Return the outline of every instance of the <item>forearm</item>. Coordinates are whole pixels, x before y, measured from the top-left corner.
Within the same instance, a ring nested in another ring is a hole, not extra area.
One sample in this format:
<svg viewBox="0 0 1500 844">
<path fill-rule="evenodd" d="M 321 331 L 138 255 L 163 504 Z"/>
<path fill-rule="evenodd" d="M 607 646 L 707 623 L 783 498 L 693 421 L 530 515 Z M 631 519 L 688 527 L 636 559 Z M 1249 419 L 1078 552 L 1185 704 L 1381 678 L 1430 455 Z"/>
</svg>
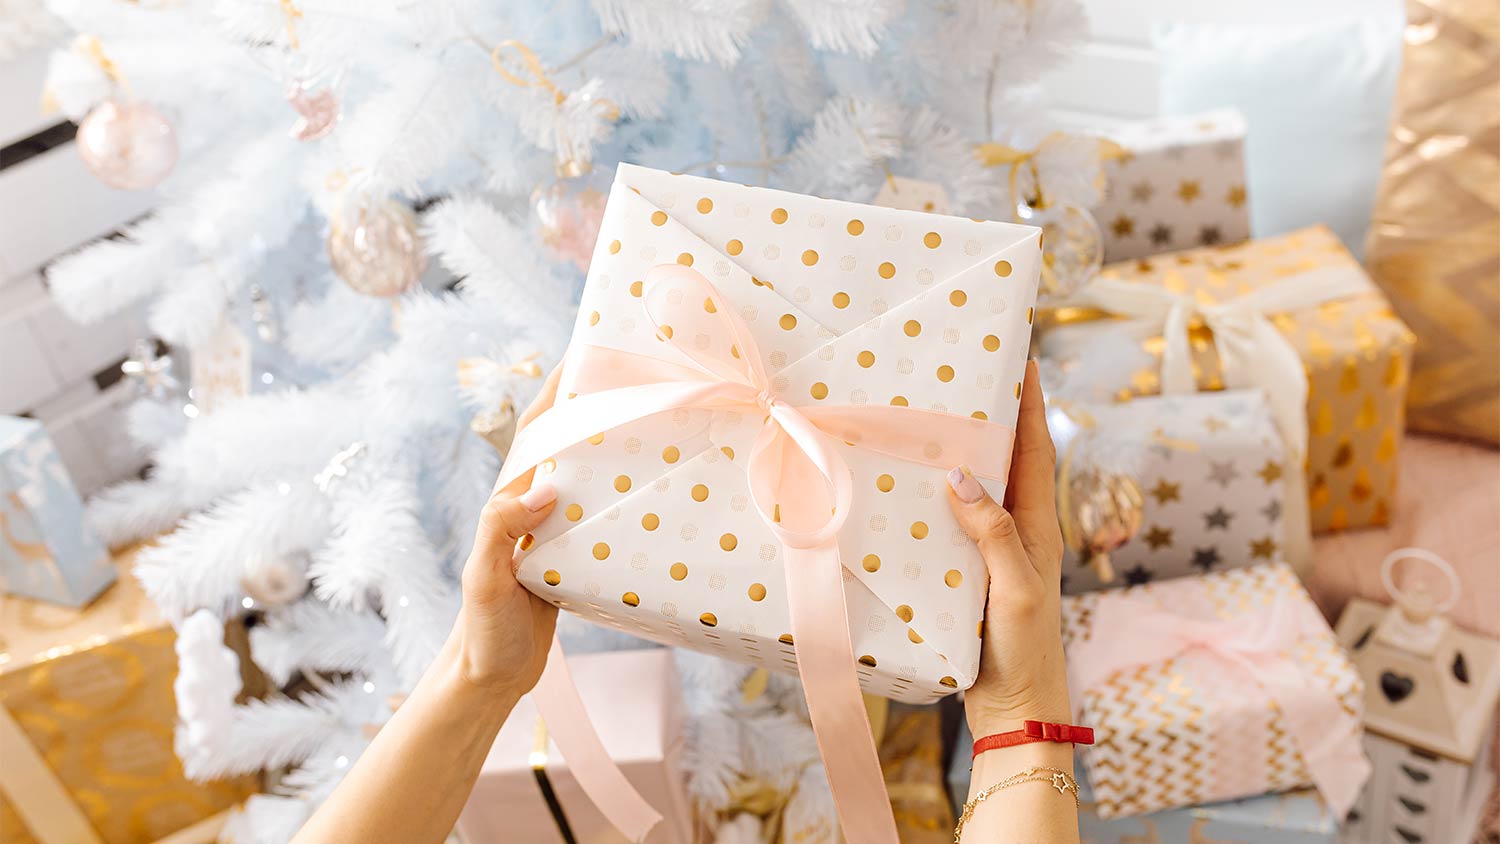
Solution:
<svg viewBox="0 0 1500 844">
<path fill-rule="evenodd" d="M 1076 802 L 1073 792 L 1061 793 L 1048 782 L 1025 782 L 998 790 L 977 805 L 963 830 L 961 844 L 1077 844 L 1079 837 Z M 1051 768 L 1072 773 L 1073 769 L 1073 745 L 1041 742 L 988 751 L 979 755 L 974 762 L 968 799 L 972 801 L 985 788 L 1032 767 Z"/>
<path fill-rule="evenodd" d="M 295 837 L 293 844 L 337 844 L 350 841 L 399 844 L 440 844 L 449 834 L 472 789 L 489 748 L 517 700 L 475 686 L 463 677 L 458 656 L 459 636 L 452 637 L 397 712 L 386 723 L 337 788 Z"/>
</svg>

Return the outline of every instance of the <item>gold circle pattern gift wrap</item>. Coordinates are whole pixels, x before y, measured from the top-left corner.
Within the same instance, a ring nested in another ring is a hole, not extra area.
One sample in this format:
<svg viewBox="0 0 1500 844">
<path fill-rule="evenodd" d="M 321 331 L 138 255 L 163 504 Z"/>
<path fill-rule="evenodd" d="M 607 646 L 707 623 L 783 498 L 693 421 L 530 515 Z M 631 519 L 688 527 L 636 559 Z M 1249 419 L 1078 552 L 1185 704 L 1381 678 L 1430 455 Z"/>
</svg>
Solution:
<svg viewBox="0 0 1500 844">
<path fill-rule="evenodd" d="M 1500 443 L 1500 14 L 1493 0 L 1409 0 L 1405 49 L 1392 130 L 1366 254 L 1371 273 L 1418 338 L 1411 377 L 1408 417 L 1412 428 Z"/>
<path fill-rule="evenodd" d="M 0 596 L 0 703 L 104 844 L 148 844 L 225 809 L 257 790 L 254 776 L 197 785 L 187 780 L 172 747 L 176 713 L 173 685 L 176 673 L 175 636 L 129 573 L 129 559 L 116 561 L 121 570 L 117 583 L 82 611 L 11 596 Z M 27 827 L 17 806 L 0 792 L 0 844 L 60 844 L 36 837 Z M 20 756 L 7 748 L 1 764 L 16 764 Z"/>
</svg>

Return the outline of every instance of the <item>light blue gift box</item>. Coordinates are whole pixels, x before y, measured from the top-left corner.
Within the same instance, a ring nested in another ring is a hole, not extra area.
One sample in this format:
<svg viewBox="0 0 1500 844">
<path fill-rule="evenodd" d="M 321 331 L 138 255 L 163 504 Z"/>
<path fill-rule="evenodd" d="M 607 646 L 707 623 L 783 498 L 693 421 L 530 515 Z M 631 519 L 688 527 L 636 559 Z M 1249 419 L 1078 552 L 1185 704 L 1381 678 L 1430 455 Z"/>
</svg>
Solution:
<svg viewBox="0 0 1500 844">
<path fill-rule="evenodd" d="M 1337 821 L 1312 789 L 1306 789 L 1105 820 L 1090 811 L 1091 795 L 1080 765 L 1078 775 L 1082 808 L 1079 815 L 1082 844 L 1335 844 L 1338 839 Z M 949 771 L 947 784 L 959 812 L 968 794 L 972 740 L 966 726 L 960 729 Z"/>
<path fill-rule="evenodd" d="M 83 504 L 42 424 L 32 419 L 0 415 L 0 589 L 6 592 L 77 607 L 86 604 L 115 581 L 115 572 L 106 546 L 85 522 Z"/>
</svg>

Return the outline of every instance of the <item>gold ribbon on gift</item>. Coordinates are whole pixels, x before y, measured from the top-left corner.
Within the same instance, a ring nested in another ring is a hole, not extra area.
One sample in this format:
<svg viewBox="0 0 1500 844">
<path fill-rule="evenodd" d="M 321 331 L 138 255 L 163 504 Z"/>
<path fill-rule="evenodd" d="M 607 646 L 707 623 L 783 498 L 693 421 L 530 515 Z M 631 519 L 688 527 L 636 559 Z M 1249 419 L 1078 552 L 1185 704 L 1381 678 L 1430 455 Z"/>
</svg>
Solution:
<svg viewBox="0 0 1500 844">
<path fill-rule="evenodd" d="M 1071 139 L 1071 135 L 1055 130 L 1031 149 L 1023 149 L 993 142 L 979 144 L 976 148 L 976 154 L 982 164 L 988 167 L 1008 167 L 1008 186 L 1013 201 L 1019 206 L 1018 185 L 1022 168 L 1030 168 L 1034 189 L 1033 195 L 1026 198 L 1026 204 L 1039 209 L 1048 207 L 1048 201 L 1042 188 L 1037 158 L 1050 148 Z M 1128 157 L 1129 151 L 1112 140 L 1098 138 L 1101 160 L 1118 160 Z M 1019 214 L 1017 209 L 1011 219 L 1019 221 Z"/>
</svg>

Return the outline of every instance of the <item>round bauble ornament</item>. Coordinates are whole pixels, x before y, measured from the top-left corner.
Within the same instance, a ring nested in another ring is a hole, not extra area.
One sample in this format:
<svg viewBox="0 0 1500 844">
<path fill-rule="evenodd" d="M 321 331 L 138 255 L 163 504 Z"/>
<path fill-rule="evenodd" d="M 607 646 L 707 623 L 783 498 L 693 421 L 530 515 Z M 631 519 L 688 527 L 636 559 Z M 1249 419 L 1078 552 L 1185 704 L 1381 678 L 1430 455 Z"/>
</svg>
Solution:
<svg viewBox="0 0 1500 844">
<path fill-rule="evenodd" d="M 273 608 L 283 606 L 300 599 L 308 589 L 307 562 L 306 557 L 277 557 L 254 563 L 245 570 L 240 583 L 242 590 L 262 608 Z"/>
<path fill-rule="evenodd" d="M 1082 562 L 1093 567 L 1100 581 L 1107 583 L 1112 582 L 1115 576 L 1109 558 L 1111 552 L 1135 536 L 1143 522 L 1144 495 L 1138 483 L 1128 476 L 1106 472 L 1090 467 L 1066 475 L 1059 490 L 1059 515 L 1065 544 L 1079 555 Z"/>
<path fill-rule="evenodd" d="M 532 193 L 531 204 L 543 245 L 548 253 L 557 260 L 569 261 L 583 271 L 587 271 L 602 222 L 608 186 L 607 175 L 592 172 L 576 178 L 565 178 L 539 188 Z"/>
<path fill-rule="evenodd" d="M 78 152 L 86 168 L 105 185 L 122 190 L 141 190 L 156 186 L 173 170 L 179 156 L 174 128 L 159 111 L 146 103 L 111 100 L 94 107 L 79 125 L 75 141 Z"/>
<path fill-rule="evenodd" d="M 394 297 L 413 287 L 424 271 L 426 263 L 414 213 L 407 206 L 391 200 L 361 202 L 336 215 L 331 226 L 327 241 L 327 251 L 332 268 L 343 281 L 360 294 L 378 297 Z"/>
<path fill-rule="evenodd" d="M 1023 204 L 1019 206 L 1017 215 L 1022 222 L 1041 227 L 1043 231 L 1043 263 L 1041 273 L 1041 295 L 1054 301 L 1072 296 L 1096 274 L 1103 263 L 1103 237 L 1096 220 L 1088 210 L 1076 205 L 1059 203 L 1037 208 Z"/>
<path fill-rule="evenodd" d="M 317 86 L 303 79 L 293 79 L 288 82 L 284 90 L 284 97 L 300 117 L 288 133 L 293 139 L 306 142 L 320 139 L 332 131 L 341 116 L 339 101 L 329 86 Z"/>
</svg>

